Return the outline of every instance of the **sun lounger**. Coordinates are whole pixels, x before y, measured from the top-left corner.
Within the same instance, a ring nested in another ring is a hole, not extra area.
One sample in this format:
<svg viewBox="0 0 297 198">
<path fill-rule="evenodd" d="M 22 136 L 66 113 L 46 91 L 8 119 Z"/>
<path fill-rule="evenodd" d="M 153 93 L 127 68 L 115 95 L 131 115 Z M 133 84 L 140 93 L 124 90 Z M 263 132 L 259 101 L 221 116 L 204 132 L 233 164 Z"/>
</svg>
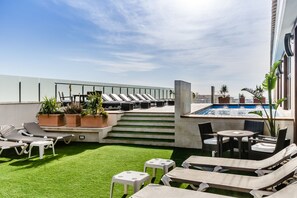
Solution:
<svg viewBox="0 0 297 198">
<path fill-rule="evenodd" d="M 266 190 L 270 188 L 274 189 L 274 186 L 278 185 L 295 174 L 297 169 L 297 158 L 293 158 L 281 167 L 268 174 L 259 177 L 255 176 L 238 175 L 234 174 L 223 173 L 204 171 L 197 170 L 191 169 L 180 168 L 176 168 L 166 174 L 162 178 L 162 182 L 166 185 L 170 186 L 171 181 L 190 184 L 199 186 L 198 190 L 202 191 L 210 187 L 229 190 L 249 193 L 253 190 Z"/>
<path fill-rule="evenodd" d="M 102 97 L 105 102 L 106 100 L 106 105 L 117 106 L 119 106 L 121 110 L 133 110 L 133 104 L 128 102 L 126 102 L 114 101 L 111 97 L 106 94 L 102 94 Z M 104 105 L 103 103 L 103 107 L 105 108 Z"/>
<path fill-rule="evenodd" d="M 139 108 L 142 106 L 140 104 L 142 103 L 139 101 L 132 101 L 132 99 L 131 99 L 124 94 L 119 94 L 119 97 L 124 101 L 128 102 L 132 102 L 134 106 L 134 108 Z"/>
<path fill-rule="evenodd" d="M 203 170 L 219 171 L 224 169 L 228 169 L 244 171 L 253 172 L 257 173 L 259 175 L 263 175 L 264 173 L 271 172 L 268 170 L 278 165 L 297 153 L 297 148 L 296 144 L 291 144 L 289 146 L 272 156 L 263 160 L 247 160 L 241 159 L 221 158 L 215 157 L 195 156 L 191 156 L 183 162 L 182 167 L 187 168 L 194 167 Z"/>
<path fill-rule="evenodd" d="M 151 102 L 150 101 L 142 100 L 141 100 L 134 95 L 132 94 L 128 94 L 130 98 L 134 101 L 140 102 L 141 108 L 142 108 L 146 109 L 151 107 Z"/>
<path fill-rule="evenodd" d="M 105 109 L 116 110 L 120 110 L 121 108 L 121 103 L 113 100 L 106 94 L 103 94 L 101 95 L 103 100 L 102 107 Z"/>
<path fill-rule="evenodd" d="M 264 196 L 264 195 L 268 195 L 270 196 L 265 196 L 266 198 L 297 198 L 297 182 L 295 182 L 293 183 L 288 185 L 282 189 L 276 192 L 266 191 L 260 191 L 256 190 L 251 192 L 251 194 L 255 197 L 259 198 Z"/>
<path fill-rule="evenodd" d="M 200 192 L 178 188 L 171 187 L 154 184 L 150 184 L 145 187 L 130 197 L 133 198 L 231 198 L 228 196 L 226 196 L 215 194 L 203 192 Z"/>
<path fill-rule="evenodd" d="M 11 125 L 1 125 L 0 128 L 0 136 L 5 139 L 9 141 L 19 142 L 28 143 L 30 144 L 31 143 L 35 141 L 53 141 L 53 139 L 51 138 L 47 138 L 33 137 L 21 135 L 15 127 Z"/>
<path fill-rule="evenodd" d="M 156 104 L 156 102 L 145 98 L 140 94 L 135 94 L 138 99 L 142 101 L 145 101 L 150 102 L 151 106 L 155 106 Z"/>
<path fill-rule="evenodd" d="M 63 133 L 59 133 L 45 132 L 37 123 L 33 122 L 28 122 L 30 123 L 24 123 L 23 126 L 26 131 L 23 131 L 24 134 L 28 136 L 33 136 L 37 137 L 50 138 L 54 139 L 54 146 L 58 140 L 65 140 L 63 141 L 67 144 L 69 144 L 74 136 L 73 134 Z"/>
<path fill-rule="evenodd" d="M 110 94 L 110 97 L 114 100 L 121 103 L 122 107 L 122 110 L 129 110 L 133 110 L 134 106 L 135 106 L 134 102 L 130 101 L 125 101 L 116 94 L 112 94 L 114 93 Z M 124 109 L 124 107 L 123 109 L 124 105 L 126 105 L 126 108 Z"/>
<path fill-rule="evenodd" d="M 166 101 L 164 100 L 158 100 L 151 96 L 152 95 L 146 94 L 142 94 L 142 95 L 146 100 L 156 103 L 156 106 L 159 107 L 163 107 L 165 105 Z"/>
<path fill-rule="evenodd" d="M 226 198 L 230 196 L 226 196 L 215 194 L 203 192 L 188 190 L 184 189 L 165 186 L 154 184 L 150 184 L 145 187 L 130 197 L 133 198 L 163 198 L 167 197 L 174 198 Z M 250 193 L 256 197 L 262 197 L 265 195 L 270 195 L 265 198 L 297 198 L 297 184 L 296 182 L 291 184 L 276 192 L 268 191 L 259 191 L 255 190 Z"/>
<path fill-rule="evenodd" d="M 0 142 L 0 155 L 3 151 L 4 150 L 14 148 L 17 154 L 19 155 L 23 154 L 26 149 L 28 145 L 25 143 L 19 143 L 15 142 L 5 141 L 5 139 L 2 139 Z M 21 148 L 21 151 L 18 150 L 18 148 Z"/>
</svg>

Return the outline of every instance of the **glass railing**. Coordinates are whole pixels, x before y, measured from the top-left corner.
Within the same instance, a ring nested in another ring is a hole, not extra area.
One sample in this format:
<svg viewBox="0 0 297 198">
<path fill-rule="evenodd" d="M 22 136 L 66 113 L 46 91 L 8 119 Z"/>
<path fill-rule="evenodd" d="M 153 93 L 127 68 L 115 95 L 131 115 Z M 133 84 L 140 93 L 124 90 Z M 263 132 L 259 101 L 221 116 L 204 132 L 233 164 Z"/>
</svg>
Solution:
<svg viewBox="0 0 297 198">
<path fill-rule="evenodd" d="M 51 79 L 27 77 L 0 75 L 0 103 L 15 102 L 38 102 L 42 101 L 45 96 L 50 97 L 56 97 L 58 101 L 59 99 L 58 91 L 62 93 L 66 96 L 82 94 L 83 95 L 90 91 L 101 91 L 107 94 L 113 93 L 118 94 L 122 93 L 127 95 L 128 94 L 135 94 L 139 93 L 142 94 L 147 93 L 152 95 L 157 99 L 169 99 L 174 97 L 173 93 L 173 88 L 156 87 L 133 85 L 116 84 L 79 81 L 75 81 L 55 79 Z"/>
</svg>

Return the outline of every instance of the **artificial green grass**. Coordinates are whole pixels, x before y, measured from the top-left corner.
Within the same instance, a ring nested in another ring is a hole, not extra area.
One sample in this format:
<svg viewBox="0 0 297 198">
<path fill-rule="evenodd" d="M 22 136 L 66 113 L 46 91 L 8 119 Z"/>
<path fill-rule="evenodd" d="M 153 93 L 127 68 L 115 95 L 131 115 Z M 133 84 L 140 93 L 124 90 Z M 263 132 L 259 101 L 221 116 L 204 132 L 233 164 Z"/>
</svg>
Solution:
<svg viewBox="0 0 297 198">
<path fill-rule="evenodd" d="M 198 155 L 202 155 L 201 151 L 193 149 L 186 149 L 157 147 L 126 145 L 106 145 L 95 143 L 72 143 L 68 145 L 58 143 L 56 146 L 56 156 L 52 156 L 50 149 L 45 151 L 44 159 L 40 160 L 38 154 L 38 149 L 34 148 L 32 152 L 37 155 L 30 159 L 27 159 L 27 155 L 17 156 L 13 150 L 5 150 L 0 157 L 0 182 L 1 184 L 0 197 L 72 197 L 96 197 L 109 198 L 110 184 L 112 176 L 123 171 L 130 170 L 143 171 L 143 166 L 146 161 L 152 158 L 166 158 L 175 160 L 178 166 L 189 156 L 193 154 Z M 114 188 L 114 198 L 123 197 L 123 186 L 117 183 Z M 212 192 L 226 194 L 239 197 L 248 197 L 247 194 L 234 193 L 221 190 L 211 190 Z M 161 171 L 158 170 L 156 179 L 153 183 L 160 183 Z M 128 197 L 133 194 L 130 186 Z M 180 186 L 186 189 L 187 185 L 184 184 Z M 152 173 L 151 169 L 148 169 L 148 173 Z"/>
</svg>

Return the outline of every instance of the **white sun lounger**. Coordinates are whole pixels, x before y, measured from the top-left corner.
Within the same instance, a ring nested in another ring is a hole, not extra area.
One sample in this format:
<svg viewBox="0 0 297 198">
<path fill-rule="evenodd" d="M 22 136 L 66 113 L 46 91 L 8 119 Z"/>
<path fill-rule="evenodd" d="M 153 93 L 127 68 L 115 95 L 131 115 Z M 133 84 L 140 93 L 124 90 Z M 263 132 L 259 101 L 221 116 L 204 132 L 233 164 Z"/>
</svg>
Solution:
<svg viewBox="0 0 297 198">
<path fill-rule="evenodd" d="M 293 158 L 281 167 L 268 174 L 259 177 L 255 176 L 238 175 L 234 174 L 223 173 L 204 171 L 197 170 L 191 169 L 180 168 L 176 168 L 171 171 L 163 176 L 162 180 L 164 184 L 170 186 L 171 181 L 190 184 L 199 186 L 198 190 L 202 191 L 210 187 L 242 192 L 250 193 L 254 190 L 266 190 L 270 188 L 274 189 L 274 187 L 289 178 L 296 174 L 297 166 L 297 158 Z"/>
<path fill-rule="evenodd" d="M 19 155 L 23 154 L 26 149 L 28 145 L 25 143 L 19 143 L 15 142 L 5 141 L 5 139 L 1 138 L 2 140 L 0 142 L 0 155 L 3 151 L 4 150 L 14 148 L 17 154 Z M 18 150 L 18 148 L 21 148 L 21 151 Z"/>
<path fill-rule="evenodd" d="M 216 194 L 202 192 L 171 187 L 154 184 L 150 184 L 131 196 L 131 198 L 230 198 L 229 196 L 225 196 Z M 266 192 L 255 191 L 253 192 L 255 197 L 262 197 L 265 195 L 270 195 L 265 198 L 297 198 L 297 183 L 295 182 L 276 192 Z"/>
<path fill-rule="evenodd" d="M 171 187 L 154 184 L 150 184 L 145 187 L 130 197 L 133 198 L 231 198 L 228 196 L 226 196 L 215 194 L 203 192 L 200 192 L 178 188 Z"/>
<path fill-rule="evenodd" d="M 258 174 L 258 175 L 262 175 L 268 172 L 272 168 L 287 160 L 297 153 L 297 146 L 293 143 L 279 152 L 272 156 L 268 158 L 261 160 L 247 160 L 241 159 L 221 158 L 215 157 L 195 156 L 191 156 L 183 162 L 182 167 L 187 168 L 194 167 L 203 170 L 209 170 L 217 172 L 226 169 L 238 170 L 243 171 L 254 172 Z"/>
<path fill-rule="evenodd" d="M 19 142 L 26 143 L 30 144 L 31 143 L 35 141 L 53 141 L 53 139 L 51 138 L 45 138 L 37 137 L 25 136 L 19 133 L 17 129 L 14 126 L 10 125 L 1 125 L 0 128 L 0 133 L 1 137 L 8 140 L 9 141 Z"/>
</svg>

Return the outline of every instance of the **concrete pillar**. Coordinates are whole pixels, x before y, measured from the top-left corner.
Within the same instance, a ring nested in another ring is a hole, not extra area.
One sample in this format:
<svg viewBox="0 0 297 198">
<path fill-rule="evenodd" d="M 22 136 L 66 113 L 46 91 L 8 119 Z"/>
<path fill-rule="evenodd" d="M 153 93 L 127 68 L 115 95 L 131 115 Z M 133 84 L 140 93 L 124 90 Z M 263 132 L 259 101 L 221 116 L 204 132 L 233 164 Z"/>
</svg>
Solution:
<svg viewBox="0 0 297 198">
<path fill-rule="evenodd" d="M 191 111 L 191 97 L 192 99 L 191 90 L 191 84 L 187 82 L 176 80 L 175 83 L 175 146 L 178 147 L 192 147 L 191 142 L 193 142 L 193 139 L 199 139 L 197 138 L 191 138 L 194 136 L 190 133 L 193 133 L 193 131 L 189 131 L 187 126 L 185 126 L 189 123 L 186 123 L 184 118 L 181 118 L 182 115 L 189 114 Z"/>
<path fill-rule="evenodd" d="M 187 114 L 191 112 L 191 97 L 192 99 L 191 92 L 191 84 L 187 82 L 178 80 L 176 80 L 175 83 L 175 118 L 177 118 L 181 116 L 182 115 Z"/>
<path fill-rule="evenodd" d="M 214 104 L 215 102 L 215 87 L 213 86 L 211 86 L 211 103 Z"/>
</svg>

